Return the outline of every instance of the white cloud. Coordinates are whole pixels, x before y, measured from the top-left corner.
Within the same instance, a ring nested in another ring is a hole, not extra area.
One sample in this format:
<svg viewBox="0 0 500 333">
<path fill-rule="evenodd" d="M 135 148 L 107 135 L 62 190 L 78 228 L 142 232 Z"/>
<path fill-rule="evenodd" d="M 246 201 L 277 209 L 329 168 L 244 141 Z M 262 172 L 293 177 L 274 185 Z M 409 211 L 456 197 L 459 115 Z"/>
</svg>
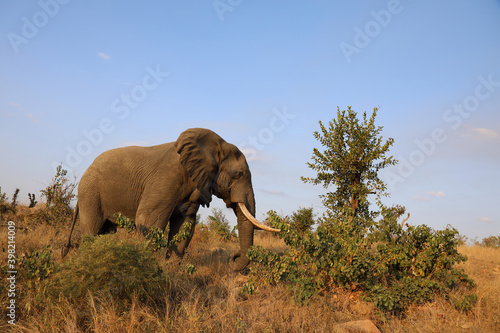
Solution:
<svg viewBox="0 0 500 333">
<path fill-rule="evenodd" d="M 36 123 L 38 122 L 38 119 L 32 114 L 30 113 L 26 115 L 29 119 Z"/>
<path fill-rule="evenodd" d="M 121 145 L 121 147 L 134 146 L 152 146 L 146 141 L 128 141 L 130 142 L 125 142 L 125 143 Z"/>
<path fill-rule="evenodd" d="M 470 138 L 475 141 L 493 140 L 499 138 L 500 134 L 494 130 L 485 128 L 481 128 L 475 127 L 477 128 L 472 128 L 466 131 L 462 136 L 468 138 Z"/>
<path fill-rule="evenodd" d="M 265 160 L 264 156 L 256 149 L 254 148 L 240 148 L 241 152 L 245 155 L 246 160 L 249 162 L 257 161 L 261 161 Z"/>
<path fill-rule="evenodd" d="M 427 201 L 430 199 L 424 196 L 420 196 L 416 195 L 412 198 L 418 201 Z"/>
<path fill-rule="evenodd" d="M 491 223 L 493 223 L 493 222 L 490 218 L 486 217 L 480 217 L 476 219 L 480 221 L 482 222 Z"/>
<path fill-rule="evenodd" d="M 451 133 L 447 145 L 443 149 L 444 156 L 453 159 L 462 163 L 467 163 L 474 162 L 478 164 L 486 162 L 490 163 L 492 162 L 497 164 L 500 163 L 500 128 L 491 120 L 489 124 L 494 125 L 493 127 L 487 128 L 465 125 L 460 129 L 462 130 Z M 452 163 L 452 160 L 447 163 Z"/>
<path fill-rule="evenodd" d="M 473 128 L 472 131 L 478 135 L 483 137 L 490 138 L 497 138 L 500 136 L 499 133 L 495 132 L 494 130 L 482 128 Z"/>
<path fill-rule="evenodd" d="M 282 196 L 284 197 L 289 196 L 287 194 L 281 191 L 276 191 L 261 189 L 260 191 L 265 193 L 268 194 L 276 196 Z"/>
<path fill-rule="evenodd" d="M 21 104 L 20 103 L 10 102 L 8 104 L 13 107 L 17 110 L 20 111 L 24 111 L 24 110 Z"/>
<path fill-rule="evenodd" d="M 438 192 L 433 191 L 429 191 L 424 195 L 416 195 L 412 198 L 419 201 L 427 201 L 431 199 L 428 197 L 446 197 L 446 194 L 442 191 L 436 191 Z"/>
<path fill-rule="evenodd" d="M 428 195 L 436 197 L 446 197 L 445 193 L 442 191 L 435 192 L 433 191 L 429 191 L 431 192 L 427 192 L 427 196 Z"/>
<path fill-rule="evenodd" d="M 11 108 L 9 109 L 13 109 L 16 111 L 12 112 L 10 111 L 6 111 L 6 112 L 9 117 L 13 117 L 17 114 L 24 116 L 28 118 L 32 121 L 36 123 L 38 122 L 38 120 L 37 116 L 33 113 L 26 113 L 26 112 L 24 108 L 20 103 L 14 102 L 9 102 L 8 104 Z"/>
<path fill-rule="evenodd" d="M 111 58 L 111 56 L 102 52 L 98 52 L 98 56 L 103 59 L 106 60 L 110 60 Z"/>
</svg>

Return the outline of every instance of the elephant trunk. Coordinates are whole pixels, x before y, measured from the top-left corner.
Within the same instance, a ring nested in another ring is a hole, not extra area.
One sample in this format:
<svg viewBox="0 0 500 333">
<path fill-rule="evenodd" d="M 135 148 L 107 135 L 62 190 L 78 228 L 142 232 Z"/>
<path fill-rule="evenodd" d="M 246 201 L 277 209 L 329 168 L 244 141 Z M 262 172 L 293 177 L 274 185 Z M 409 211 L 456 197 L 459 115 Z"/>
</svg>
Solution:
<svg viewBox="0 0 500 333">
<path fill-rule="evenodd" d="M 229 262 L 230 268 L 234 271 L 238 271 L 244 269 L 249 264 L 250 260 L 246 255 L 247 252 L 253 244 L 254 238 L 254 226 L 250 220 L 245 214 L 243 210 L 246 208 L 254 217 L 255 213 L 255 200 L 254 200 L 253 191 L 247 198 L 247 202 L 233 205 L 233 209 L 237 217 L 239 239 L 240 245 L 240 250 L 232 255 Z"/>
</svg>

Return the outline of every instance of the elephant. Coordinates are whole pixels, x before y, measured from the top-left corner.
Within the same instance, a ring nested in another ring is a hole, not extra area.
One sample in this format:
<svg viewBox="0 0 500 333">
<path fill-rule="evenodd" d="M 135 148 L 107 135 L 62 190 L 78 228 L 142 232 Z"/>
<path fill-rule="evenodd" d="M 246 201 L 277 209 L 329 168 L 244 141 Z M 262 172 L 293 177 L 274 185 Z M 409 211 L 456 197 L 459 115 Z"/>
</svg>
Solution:
<svg viewBox="0 0 500 333">
<path fill-rule="evenodd" d="M 228 208 L 232 208 L 237 218 L 240 250 L 230 256 L 229 265 L 233 271 L 241 271 L 251 262 L 246 255 L 247 250 L 253 245 L 254 229 L 259 229 L 275 232 L 280 231 L 263 224 L 255 218 L 255 201 L 250 172 L 245 156 L 236 146 L 227 142 L 212 130 L 201 128 L 190 128 L 181 133 L 176 141 L 149 147 L 132 146 L 113 149 L 105 152 L 98 156 L 83 174 L 78 187 L 78 197 L 68 241 L 62 251 L 63 257 L 67 254 L 71 245 L 71 237 L 78 215 L 83 227 L 83 234 L 97 235 L 116 231 L 116 219 L 113 215 L 117 212 L 134 219 L 138 228 L 159 228 L 164 231 L 169 222 L 168 243 L 180 229 L 183 223 L 193 222 L 200 206 L 209 207 L 213 195 L 223 200 Z M 190 239 L 172 246 L 167 252 L 167 259 L 173 252 L 181 259 Z"/>
</svg>

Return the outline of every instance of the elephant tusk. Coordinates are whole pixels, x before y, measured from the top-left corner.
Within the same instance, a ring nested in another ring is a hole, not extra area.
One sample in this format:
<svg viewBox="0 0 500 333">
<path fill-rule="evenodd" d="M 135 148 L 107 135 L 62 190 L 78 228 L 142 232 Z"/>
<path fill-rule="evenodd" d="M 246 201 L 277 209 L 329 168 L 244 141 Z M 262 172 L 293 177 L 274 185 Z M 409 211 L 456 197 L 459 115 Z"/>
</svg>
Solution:
<svg viewBox="0 0 500 333">
<path fill-rule="evenodd" d="M 258 228 L 266 231 L 275 232 L 280 232 L 280 230 L 265 225 L 258 221 L 248 210 L 245 204 L 242 203 L 238 203 L 238 205 L 241 210 L 245 216 L 252 224 Z"/>
</svg>

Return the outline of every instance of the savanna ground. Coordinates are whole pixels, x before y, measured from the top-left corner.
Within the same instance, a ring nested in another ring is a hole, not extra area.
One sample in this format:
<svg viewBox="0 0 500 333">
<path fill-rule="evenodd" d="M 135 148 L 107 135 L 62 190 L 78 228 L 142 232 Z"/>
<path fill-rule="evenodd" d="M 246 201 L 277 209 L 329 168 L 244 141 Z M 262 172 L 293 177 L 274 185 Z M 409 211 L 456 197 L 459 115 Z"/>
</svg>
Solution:
<svg viewBox="0 0 500 333">
<path fill-rule="evenodd" d="M 373 304 L 359 300 L 359 293 L 340 289 L 316 296 L 303 305 L 296 304 L 286 288 L 279 286 L 268 286 L 258 289 L 251 295 L 241 291 L 249 276 L 230 272 L 227 263 L 230 255 L 238 246 L 237 240 L 223 240 L 215 233 L 198 227 L 182 263 L 164 260 L 164 250 L 156 252 L 144 247 L 144 236 L 121 229 L 114 235 L 99 236 L 110 246 L 114 246 L 113 258 L 98 257 L 85 259 L 96 264 L 102 271 L 96 275 L 95 281 L 79 281 L 80 272 L 68 279 L 61 275 L 69 272 L 55 269 L 81 259 L 84 241 L 79 235 L 78 224 L 74 247 L 66 258 L 62 259 L 60 251 L 68 236 L 70 227 L 69 218 L 63 223 L 42 224 L 32 221 L 43 212 L 43 203 L 33 208 L 18 205 L 17 214 L 6 214 L 0 228 L 0 261 L 5 280 L 8 255 L 8 230 L 5 226 L 8 220 L 16 221 L 15 245 L 17 258 L 28 257 L 24 264 L 17 261 L 16 294 L 16 326 L 7 324 L 6 308 L 9 300 L 7 283 L 0 286 L 0 302 L 4 314 L 0 323 L 0 331 L 27 332 L 287 332 L 335 332 L 337 324 L 355 320 L 371 319 L 382 332 L 500 332 L 500 248 L 462 245 L 458 250 L 468 257 L 468 261 L 459 265 L 476 283 L 477 302 L 468 313 L 460 311 L 443 298 L 437 297 L 434 302 L 410 307 L 403 315 L 393 316 L 381 313 Z M 134 259 L 142 269 L 163 280 L 159 289 L 148 289 L 147 283 L 141 285 L 142 293 L 121 294 L 103 281 L 116 279 L 117 270 L 122 274 L 119 279 L 141 276 L 137 269 L 128 265 L 127 257 L 119 257 L 120 249 L 128 250 L 126 246 L 135 250 Z M 285 251 L 286 245 L 274 235 L 256 232 L 255 244 L 279 252 Z M 70 293 L 56 295 L 58 288 L 68 290 L 85 283 L 89 288 L 72 297 Z M 159 275 L 148 269 L 152 266 L 159 266 L 163 272 Z M 108 265 L 112 265 L 115 276 L 107 277 Z M 51 263 L 42 258 L 52 250 Z M 106 295 L 101 290 L 112 291 Z"/>
</svg>

